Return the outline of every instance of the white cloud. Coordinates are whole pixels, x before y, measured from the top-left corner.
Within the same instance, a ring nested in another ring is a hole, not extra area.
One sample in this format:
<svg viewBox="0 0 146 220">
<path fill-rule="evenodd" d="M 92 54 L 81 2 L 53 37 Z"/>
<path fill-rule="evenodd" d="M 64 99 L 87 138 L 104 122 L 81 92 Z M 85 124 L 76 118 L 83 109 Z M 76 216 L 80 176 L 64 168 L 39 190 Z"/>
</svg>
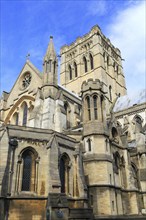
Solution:
<svg viewBox="0 0 146 220">
<path fill-rule="evenodd" d="M 102 0 L 98 0 L 94 1 L 91 1 L 88 6 L 88 10 L 87 14 L 90 15 L 94 16 L 95 15 L 102 16 L 106 14 L 107 10 L 107 6 L 106 1 Z"/>
<path fill-rule="evenodd" d="M 125 60 L 126 61 L 122 64 L 124 65 L 124 70 L 127 82 L 127 87 L 129 87 L 129 91 L 136 90 L 140 89 L 145 87 L 145 24 L 145 13 L 146 15 L 145 6 L 145 1 L 138 1 L 137 4 L 132 4 L 127 8 L 122 11 L 120 11 L 114 19 L 113 23 L 108 27 L 108 31 L 109 39 L 110 37 L 112 43 L 121 50 L 122 56 Z"/>
</svg>

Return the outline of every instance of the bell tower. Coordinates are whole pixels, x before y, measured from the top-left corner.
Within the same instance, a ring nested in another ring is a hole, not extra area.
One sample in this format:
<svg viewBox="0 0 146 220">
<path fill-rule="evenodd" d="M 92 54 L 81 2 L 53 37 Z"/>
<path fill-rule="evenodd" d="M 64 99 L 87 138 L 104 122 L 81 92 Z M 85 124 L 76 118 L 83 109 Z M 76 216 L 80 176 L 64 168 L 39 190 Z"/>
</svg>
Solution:
<svg viewBox="0 0 146 220">
<path fill-rule="evenodd" d="M 46 54 L 44 58 L 43 65 L 43 75 L 44 73 L 43 78 L 44 76 L 43 83 L 44 85 L 49 84 L 53 85 L 57 85 L 58 81 L 58 61 L 54 47 L 53 40 L 53 36 L 50 36 L 50 40 L 47 50 Z"/>
</svg>

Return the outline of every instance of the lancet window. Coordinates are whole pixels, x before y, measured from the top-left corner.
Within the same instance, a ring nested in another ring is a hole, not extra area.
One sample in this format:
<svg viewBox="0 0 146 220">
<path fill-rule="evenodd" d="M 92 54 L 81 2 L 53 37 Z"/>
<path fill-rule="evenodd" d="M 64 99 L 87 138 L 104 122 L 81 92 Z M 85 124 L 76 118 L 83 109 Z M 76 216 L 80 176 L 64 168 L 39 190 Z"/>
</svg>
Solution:
<svg viewBox="0 0 146 220">
<path fill-rule="evenodd" d="M 72 69 L 70 64 L 69 66 L 69 77 L 71 81 L 72 79 Z"/>
<path fill-rule="evenodd" d="M 87 114 L 88 120 L 91 120 L 91 116 L 90 103 L 90 99 L 88 95 L 86 98 Z"/>
<path fill-rule="evenodd" d="M 93 57 L 92 54 L 89 54 L 90 64 L 91 71 L 94 67 Z"/>
<path fill-rule="evenodd" d="M 98 117 L 97 110 L 97 95 L 94 95 L 93 98 L 94 112 L 94 118 L 96 121 Z"/>
<path fill-rule="evenodd" d="M 68 155 L 67 154 L 63 154 L 60 159 L 59 170 L 60 174 L 61 188 L 61 193 L 69 193 L 69 172 L 70 168 L 69 166 L 70 160 Z"/>
<path fill-rule="evenodd" d="M 25 126 L 26 126 L 27 122 L 28 108 L 27 104 L 25 102 L 23 105 L 23 120 L 22 125 Z"/>
<path fill-rule="evenodd" d="M 79 76 L 78 75 L 77 65 L 75 61 L 74 64 L 75 77 Z"/>
<path fill-rule="evenodd" d="M 88 70 L 87 65 L 87 60 L 85 56 L 83 57 L 84 69 L 85 74 Z"/>
</svg>

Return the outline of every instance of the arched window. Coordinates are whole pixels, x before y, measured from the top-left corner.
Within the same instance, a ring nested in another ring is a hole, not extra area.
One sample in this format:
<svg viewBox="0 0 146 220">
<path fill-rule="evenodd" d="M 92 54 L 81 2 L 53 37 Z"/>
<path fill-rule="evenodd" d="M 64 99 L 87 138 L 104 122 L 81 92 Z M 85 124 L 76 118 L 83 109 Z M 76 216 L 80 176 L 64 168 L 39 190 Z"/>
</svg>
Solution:
<svg viewBox="0 0 146 220">
<path fill-rule="evenodd" d="M 76 78 L 78 76 L 77 65 L 75 61 L 74 64 L 75 76 Z"/>
<path fill-rule="evenodd" d="M 54 71 L 53 71 L 55 75 L 56 69 L 56 62 L 55 60 L 53 64 L 54 66 Z"/>
<path fill-rule="evenodd" d="M 70 123 L 71 119 L 70 114 L 71 110 L 69 105 L 66 101 L 64 105 L 64 106 L 66 114 L 66 128 L 70 128 L 70 127 L 71 121 Z"/>
<path fill-rule="evenodd" d="M 32 151 L 31 149 L 28 149 L 24 151 L 22 155 L 23 166 L 22 181 L 22 185 L 21 190 L 24 191 L 36 191 L 37 187 L 36 188 L 37 182 L 37 173 L 36 164 L 38 164 L 39 159 L 37 153 Z"/>
<path fill-rule="evenodd" d="M 18 125 L 19 121 L 19 115 L 16 111 L 13 116 L 13 120 L 15 121 L 13 121 L 15 125 Z"/>
<path fill-rule="evenodd" d="M 97 112 L 97 96 L 95 95 L 94 94 L 93 98 L 94 112 L 94 118 L 96 121 L 98 117 Z"/>
<path fill-rule="evenodd" d="M 84 69 L 85 74 L 88 70 L 87 67 L 87 61 L 86 57 L 83 57 Z"/>
<path fill-rule="evenodd" d="M 60 174 L 61 188 L 61 193 L 69 193 L 69 168 L 70 170 L 69 164 L 70 160 L 67 154 L 63 154 L 65 155 L 61 156 L 60 161 L 59 170 Z"/>
<path fill-rule="evenodd" d="M 114 172 L 118 174 L 119 173 L 120 163 L 120 156 L 118 152 L 115 152 L 113 155 L 113 159 L 114 161 L 113 166 Z"/>
<path fill-rule="evenodd" d="M 112 88 L 110 84 L 109 89 L 109 95 L 111 102 L 112 100 Z"/>
<path fill-rule="evenodd" d="M 90 64 L 91 71 L 94 67 L 93 57 L 92 54 L 89 54 Z"/>
<path fill-rule="evenodd" d="M 69 75 L 71 81 L 72 79 L 72 69 L 70 64 L 69 66 Z"/>
<path fill-rule="evenodd" d="M 139 186 L 138 175 L 138 171 L 136 166 L 134 166 L 136 165 L 132 163 L 131 166 L 132 175 L 134 180 L 134 185 L 137 189 Z"/>
<path fill-rule="evenodd" d="M 104 96 L 102 96 L 100 97 L 101 109 L 101 118 L 103 122 L 104 119 Z"/>
<path fill-rule="evenodd" d="M 90 137 L 87 141 L 88 145 L 88 151 L 91 151 L 91 141 Z"/>
<path fill-rule="evenodd" d="M 28 108 L 26 103 L 24 103 L 23 108 L 23 120 L 22 125 L 25 126 L 26 126 L 27 122 L 27 118 Z"/>
<path fill-rule="evenodd" d="M 52 70 L 52 60 L 49 60 L 49 72 L 53 71 Z"/>
<path fill-rule="evenodd" d="M 19 154 L 18 159 L 16 171 L 15 189 L 16 192 L 25 191 L 37 192 L 38 180 L 38 174 L 39 162 L 40 158 L 35 150 L 31 147 L 27 147 Z M 23 173 L 20 173 L 21 172 Z"/>
<path fill-rule="evenodd" d="M 30 191 L 31 185 L 31 180 L 32 164 L 32 154 L 29 150 L 27 153 L 26 151 L 24 155 L 23 156 L 23 169 L 22 184 L 22 191 Z"/>
<path fill-rule="evenodd" d="M 90 105 L 90 99 L 88 95 L 86 98 L 87 109 L 88 115 L 88 119 L 91 120 L 91 116 Z"/>
<path fill-rule="evenodd" d="M 112 129 L 112 137 L 114 142 L 119 143 L 119 139 L 117 130 L 114 126 Z"/>
<path fill-rule="evenodd" d="M 142 120 L 140 116 L 136 115 L 134 118 L 135 124 L 135 132 L 138 133 L 142 131 Z"/>
</svg>

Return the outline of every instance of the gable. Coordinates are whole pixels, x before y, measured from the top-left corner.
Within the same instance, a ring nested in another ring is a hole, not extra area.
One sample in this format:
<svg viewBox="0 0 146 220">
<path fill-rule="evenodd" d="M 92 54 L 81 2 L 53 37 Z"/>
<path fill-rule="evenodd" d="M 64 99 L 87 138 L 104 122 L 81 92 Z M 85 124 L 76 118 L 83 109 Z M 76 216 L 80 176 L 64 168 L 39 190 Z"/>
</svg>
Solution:
<svg viewBox="0 0 146 220">
<path fill-rule="evenodd" d="M 29 95 L 34 96 L 36 93 L 38 89 L 38 88 L 42 86 L 42 78 L 41 74 L 33 65 L 30 61 L 26 61 L 26 62 L 19 75 L 16 81 L 9 94 L 7 101 L 6 108 L 10 108 L 15 102 L 23 96 L 25 95 Z"/>
</svg>

